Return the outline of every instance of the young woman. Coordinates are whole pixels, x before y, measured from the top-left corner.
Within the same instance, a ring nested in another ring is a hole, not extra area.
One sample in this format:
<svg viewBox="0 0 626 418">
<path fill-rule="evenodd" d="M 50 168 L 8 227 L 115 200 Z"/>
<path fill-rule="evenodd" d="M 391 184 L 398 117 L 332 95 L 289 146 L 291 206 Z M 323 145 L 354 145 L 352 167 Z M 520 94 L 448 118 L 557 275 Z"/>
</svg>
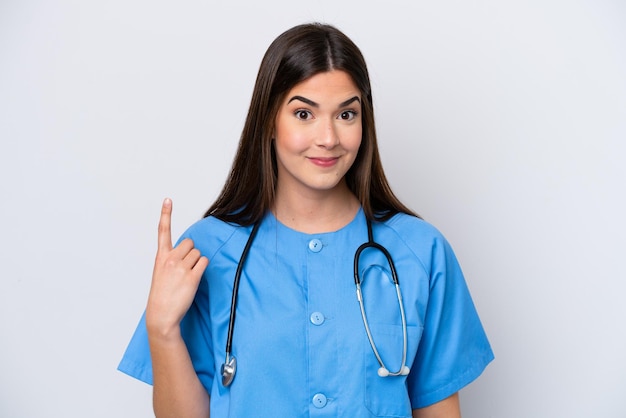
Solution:
<svg viewBox="0 0 626 418">
<path fill-rule="evenodd" d="M 361 52 L 343 33 L 328 25 L 306 24 L 287 30 L 272 43 L 262 61 L 234 164 L 222 192 L 204 218 L 189 228 L 174 247 L 170 235 L 171 200 L 164 201 L 159 226 L 158 248 L 147 309 L 118 369 L 154 385 L 154 409 L 157 417 L 265 417 L 460 417 L 458 391 L 480 375 L 493 356 L 452 249 L 439 232 L 412 212 L 394 196 L 385 177 L 378 152 L 369 77 Z"/>
</svg>

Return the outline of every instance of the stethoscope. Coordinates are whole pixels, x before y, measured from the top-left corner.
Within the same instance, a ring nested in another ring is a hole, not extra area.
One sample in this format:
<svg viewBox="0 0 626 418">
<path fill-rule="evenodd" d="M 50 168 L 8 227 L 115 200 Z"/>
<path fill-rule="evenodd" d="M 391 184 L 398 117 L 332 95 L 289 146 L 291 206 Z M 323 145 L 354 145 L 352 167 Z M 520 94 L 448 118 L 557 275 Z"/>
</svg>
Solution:
<svg viewBox="0 0 626 418">
<path fill-rule="evenodd" d="M 354 259 L 354 277 L 356 288 L 356 295 L 365 329 L 370 345 L 379 364 L 378 374 L 380 377 L 408 375 L 411 369 L 406 365 L 407 347 L 407 328 L 406 319 L 401 292 L 394 263 L 388 251 L 382 246 L 373 240 L 371 221 L 367 219 L 368 241 L 357 248 Z M 383 253 L 389 265 L 392 278 L 395 288 L 401 317 L 403 337 L 402 363 L 397 371 L 391 372 L 385 365 L 373 339 L 365 311 L 359 273 L 359 264 L 361 253 L 368 248 L 373 248 Z M 237 360 L 232 354 L 232 344 L 239 285 L 242 271 L 249 251 L 260 225 L 260 221 L 254 225 L 240 258 L 235 275 L 231 301 L 230 315 L 225 352 L 225 362 L 221 365 L 222 383 L 225 387 L 230 385 L 234 379 L 237 367 Z"/>
</svg>

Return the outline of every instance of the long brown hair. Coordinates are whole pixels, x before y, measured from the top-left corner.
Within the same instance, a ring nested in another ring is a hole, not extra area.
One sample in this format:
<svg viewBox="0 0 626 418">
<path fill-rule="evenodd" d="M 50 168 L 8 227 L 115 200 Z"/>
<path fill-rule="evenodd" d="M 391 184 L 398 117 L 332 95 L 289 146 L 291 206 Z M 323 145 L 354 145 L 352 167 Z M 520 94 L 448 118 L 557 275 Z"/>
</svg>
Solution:
<svg viewBox="0 0 626 418">
<path fill-rule="evenodd" d="M 260 65 L 248 113 L 231 171 L 219 196 L 204 216 L 214 216 L 224 221 L 244 225 L 250 225 L 260 220 L 273 205 L 277 178 L 277 167 L 272 138 L 276 116 L 286 94 L 297 84 L 319 73 L 334 70 L 342 70 L 349 74 L 362 94 L 362 126 L 363 136 L 360 148 L 354 163 L 345 176 L 348 187 L 358 198 L 366 216 L 370 219 L 385 220 L 399 212 L 418 216 L 400 202 L 391 189 L 386 179 L 380 158 L 377 143 L 370 81 L 365 61 L 358 47 L 344 34 L 333 26 L 314 23 L 296 26 L 286 31 L 276 38 L 269 47 Z"/>
</svg>

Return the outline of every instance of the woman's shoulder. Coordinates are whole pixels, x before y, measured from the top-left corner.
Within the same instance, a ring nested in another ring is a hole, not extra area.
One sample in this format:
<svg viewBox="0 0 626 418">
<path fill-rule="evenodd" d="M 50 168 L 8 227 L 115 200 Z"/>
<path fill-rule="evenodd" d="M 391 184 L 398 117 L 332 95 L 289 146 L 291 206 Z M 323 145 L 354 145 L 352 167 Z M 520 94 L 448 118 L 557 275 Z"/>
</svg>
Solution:
<svg viewBox="0 0 626 418">
<path fill-rule="evenodd" d="M 382 223 L 382 228 L 387 230 L 386 234 L 390 242 L 405 247 L 420 259 L 425 266 L 429 266 L 433 258 L 447 257 L 453 253 L 452 248 L 440 230 L 430 223 L 415 216 L 402 213 L 398 213 L 386 221 Z"/>
<path fill-rule="evenodd" d="M 226 222 L 212 216 L 200 219 L 193 224 L 183 233 L 180 239 L 189 238 L 193 240 L 195 247 L 199 249 L 204 255 L 212 255 L 234 238 L 238 237 L 243 234 L 247 236 L 249 227 L 245 227 L 235 224 Z"/>
<path fill-rule="evenodd" d="M 211 232 L 212 234 L 225 235 L 229 235 L 238 229 L 243 227 L 236 224 L 223 221 L 213 216 L 209 216 L 198 220 L 189 227 L 186 232 L 189 233 L 202 233 Z"/>
<path fill-rule="evenodd" d="M 432 224 L 418 217 L 404 213 L 397 213 L 382 224 L 391 229 L 401 237 L 409 239 L 421 238 L 423 240 L 433 240 L 444 239 L 442 233 Z"/>
</svg>

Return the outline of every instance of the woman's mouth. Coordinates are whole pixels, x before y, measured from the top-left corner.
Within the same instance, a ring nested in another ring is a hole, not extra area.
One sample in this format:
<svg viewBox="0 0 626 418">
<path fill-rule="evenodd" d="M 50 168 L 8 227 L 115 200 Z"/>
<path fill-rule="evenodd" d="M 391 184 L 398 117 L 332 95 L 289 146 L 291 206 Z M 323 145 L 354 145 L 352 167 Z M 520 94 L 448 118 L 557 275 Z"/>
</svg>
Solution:
<svg viewBox="0 0 626 418">
<path fill-rule="evenodd" d="M 309 160 L 314 164 L 320 167 L 331 167 L 335 165 L 338 160 L 338 157 L 309 157 Z"/>
</svg>

